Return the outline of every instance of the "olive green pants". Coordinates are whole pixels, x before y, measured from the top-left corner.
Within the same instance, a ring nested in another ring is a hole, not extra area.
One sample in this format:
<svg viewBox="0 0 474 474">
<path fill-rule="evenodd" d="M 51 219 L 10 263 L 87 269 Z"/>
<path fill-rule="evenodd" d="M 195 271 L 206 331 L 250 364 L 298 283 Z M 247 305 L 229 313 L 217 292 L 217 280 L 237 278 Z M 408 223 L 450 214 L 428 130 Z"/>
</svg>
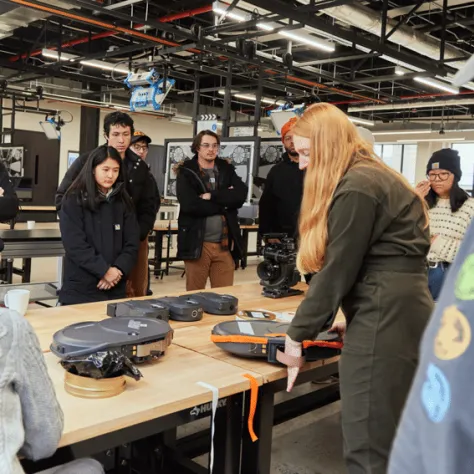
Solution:
<svg viewBox="0 0 474 474">
<path fill-rule="evenodd" d="M 348 474 L 386 474 L 391 447 L 399 420 L 417 367 L 419 343 L 432 310 L 433 303 L 429 294 L 426 272 L 402 272 L 368 271 L 343 302 L 343 309 L 348 320 L 348 325 L 344 347 L 340 362 L 340 380 L 344 453 Z"/>
</svg>

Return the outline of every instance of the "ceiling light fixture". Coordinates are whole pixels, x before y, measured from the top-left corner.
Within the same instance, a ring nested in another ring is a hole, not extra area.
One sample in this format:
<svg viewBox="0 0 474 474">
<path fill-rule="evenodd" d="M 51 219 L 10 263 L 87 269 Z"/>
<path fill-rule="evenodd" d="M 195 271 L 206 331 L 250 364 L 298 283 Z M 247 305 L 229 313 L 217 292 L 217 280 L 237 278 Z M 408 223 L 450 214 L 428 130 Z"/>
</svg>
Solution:
<svg viewBox="0 0 474 474">
<path fill-rule="evenodd" d="M 411 139 L 407 140 L 401 139 L 397 140 L 398 143 L 406 143 L 427 142 L 445 142 L 460 141 L 464 141 L 466 137 L 448 137 L 450 138 L 434 139 L 428 139 L 430 138 L 422 139 Z"/>
<path fill-rule="evenodd" d="M 415 77 L 414 80 L 423 84 L 442 90 L 452 94 L 459 94 L 459 89 L 453 87 L 443 82 L 438 81 L 434 79 L 425 77 Z"/>
<path fill-rule="evenodd" d="M 390 135 L 409 134 L 420 134 L 433 133 L 433 131 L 429 130 L 400 130 L 398 131 L 381 131 L 373 132 L 371 133 L 375 136 L 380 135 Z"/>
<path fill-rule="evenodd" d="M 351 122 L 363 125 L 370 126 L 375 126 L 375 122 L 357 117 L 347 116 L 348 118 Z"/>
<path fill-rule="evenodd" d="M 85 61 L 80 61 L 80 64 L 104 70 L 116 72 L 118 73 L 129 74 L 129 70 L 114 64 L 108 63 L 102 61 L 94 60 L 83 60 Z"/>
<path fill-rule="evenodd" d="M 314 48 L 329 52 L 335 52 L 335 45 L 315 37 L 298 30 L 298 32 L 290 31 L 280 31 L 279 33 L 280 35 L 297 42 L 305 44 Z"/>
<path fill-rule="evenodd" d="M 117 64 L 109 63 L 104 61 L 96 60 L 82 60 L 78 62 L 83 65 L 97 68 L 103 70 L 111 71 L 119 73 L 127 74 L 130 72 L 128 69 L 121 67 Z M 58 51 L 46 49 L 42 50 L 42 56 L 53 59 L 57 61 L 72 61 L 78 58 L 79 56 L 66 53 L 59 54 Z"/>
<path fill-rule="evenodd" d="M 274 105 L 272 104 L 279 105 L 283 105 L 286 103 L 283 101 L 278 101 L 274 99 L 263 97 L 262 96 L 261 101 L 262 103 L 267 104 Z M 257 100 L 256 96 L 252 95 L 242 94 L 234 94 L 234 97 L 240 99 L 247 100 L 255 102 Z"/>
<path fill-rule="evenodd" d="M 407 70 L 403 68 L 402 67 L 397 65 L 394 71 L 396 75 L 400 76 L 404 76 L 406 74 Z"/>
</svg>

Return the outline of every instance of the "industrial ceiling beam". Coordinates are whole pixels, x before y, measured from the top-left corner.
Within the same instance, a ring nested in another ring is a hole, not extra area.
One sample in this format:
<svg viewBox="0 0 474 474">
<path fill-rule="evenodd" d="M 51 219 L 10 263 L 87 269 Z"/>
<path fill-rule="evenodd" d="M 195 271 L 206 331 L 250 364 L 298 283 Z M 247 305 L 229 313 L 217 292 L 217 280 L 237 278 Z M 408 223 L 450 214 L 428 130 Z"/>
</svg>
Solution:
<svg viewBox="0 0 474 474">
<path fill-rule="evenodd" d="M 70 79 L 86 82 L 95 83 L 100 85 L 117 87 L 118 83 L 115 81 L 104 79 L 96 76 L 92 76 L 70 72 L 63 71 L 55 67 L 39 67 L 28 63 L 26 71 L 29 72 L 36 73 L 44 77 L 54 77 Z M 12 63 L 0 57 L 0 66 L 8 69 L 21 70 L 23 65 L 20 63 Z M 7 82 L 8 78 L 6 78 Z"/>
<path fill-rule="evenodd" d="M 331 23 L 327 23 L 323 18 L 316 16 L 309 16 L 303 12 L 300 12 L 300 7 L 293 6 L 281 0 L 252 0 L 252 4 L 258 7 L 265 9 L 294 20 L 323 32 L 334 35 L 352 43 L 374 50 L 400 61 L 410 64 L 415 64 L 419 67 L 434 74 L 444 76 L 446 73 L 446 69 L 421 56 L 411 54 L 404 51 L 400 51 L 391 45 L 386 43 L 382 44 L 379 42 L 361 35 L 352 30 L 348 30 Z"/>
<path fill-rule="evenodd" d="M 240 55 L 236 48 L 228 47 L 224 50 L 217 49 L 221 45 L 212 43 L 209 45 L 205 45 L 205 49 L 217 55 L 219 54 L 228 56 L 232 59 L 250 66 L 255 66 L 259 67 L 262 63 L 268 66 L 266 67 L 276 68 L 273 60 L 266 59 L 258 55 L 256 59 L 251 60 Z M 358 94 L 354 94 L 349 91 L 343 91 L 334 87 L 317 82 L 311 79 L 304 79 L 307 75 L 312 76 L 311 72 L 302 68 L 298 66 L 293 66 L 292 73 L 298 73 L 298 76 L 295 82 L 308 85 L 311 81 L 313 86 L 328 90 L 329 92 L 338 93 L 342 95 L 360 95 Z M 352 87 L 352 83 L 325 71 L 317 71 L 317 75 L 325 79 L 350 87 Z M 394 101 L 397 98 L 385 93 L 381 96 Z M 368 91 L 374 94 L 378 92 L 372 88 L 361 86 Z M 295 78 L 294 74 L 288 74 L 288 80 Z M 365 99 L 379 101 L 379 100 L 366 97 L 360 97 Z M 282 69 L 282 64 L 278 62 L 278 69 Z"/>
<path fill-rule="evenodd" d="M 363 59 L 367 59 L 377 57 L 379 57 L 383 54 L 376 52 L 372 53 L 350 54 L 345 55 L 341 55 L 337 57 L 316 60 L 304 62 L 299 62 L 299 67 L 319 65 L 326 64 L 331 64 L 340 62 L 356 60 Z"/>
<path fill-rule="evenodd" d="M 116 11 L 111 12 L 105 7 L 100 6 L 97 2 L 93 2 L 88 0 L 61 0 L 65 3 L 70 4 L 76 7 L 80 6 L 83 8 L 92 12 L 98 12 L 106 16 L 112 16 L 114 20 L 118 19 L 123 20 L 129 23 L 139 24 L 146 27 L 176 34 L 182 38 L 192 40 L 196 38 L 189 30 L 182 28 L 178 29 L 171 25 L 170 24 L 158 21 L 139 17 Z M 32 3 L 38 3 L 34 0 L 27 0 Z M 17 0 L 9 0 L 13 2 Z"/>
<path fill-rule="evenodd" d="M 419 72 L 415 72 L 413 73 L 408 73 L 402 76 L 394 74 L 382 76 L 377 76 L 355 79 L 350 82 L 353 84 L 367 84 L 383 82 L 392 81 L 403 81 L 416 78 L 414 77 L 433 77 L 433 74 L 428 73 L 424 72 L 425 73 Z"/>
</svg>

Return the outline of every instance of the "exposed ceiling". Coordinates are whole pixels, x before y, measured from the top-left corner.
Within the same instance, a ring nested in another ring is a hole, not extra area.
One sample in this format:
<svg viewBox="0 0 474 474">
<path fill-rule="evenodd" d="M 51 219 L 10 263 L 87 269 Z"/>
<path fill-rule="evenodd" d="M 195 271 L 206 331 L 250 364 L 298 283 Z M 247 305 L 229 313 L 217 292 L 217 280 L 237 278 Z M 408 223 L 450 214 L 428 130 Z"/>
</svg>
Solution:
<svg viewBox="0 0 474 474">
<path fill-rule="evenodd" d="M 375 0 L 371 1 L 331 0 L 262 0 L 215 2 L 195 0 L 148 1 L 144 0 L 47 0 L 0 0 L 0 74 L 12 90 L 42 83 L 46 94 L 103 103 L 109 102 L 125 104 L 129 97 L 120 71 L 153 68 L 176 79 L 176 86 L 165 102 L 179 108 L 179 103 L 193 103 L 196 78 L 199 78 L 200 104 L 209 107 L 222 107 L 225 99 L 219 92 L 227 85 L 232 91 L 232 110 L 254 114 L 254 101 L 247 98 L 262 87 L 263 107 L 272 107 L 271 101 L 298 100 L 305 95 L 317 94 L 321 100 L 335 103 L 355 116 L 382 122 L 440 119 L 463 120 L 471 118 L 474 113 L 474 82 L 455 94 L 440 90 L 430 82 L 450 89 L 453 76 L 474 51 L 474 1 L 442 0 L 427 2 L 412 0 Z M 58 51 L 58 55 L 73 55 L 74 61 L 61 61 L 41 54 L 44 48 Z M 97 60 L 111 64 L 109 71 L 90 66 Z"/>
</svg>

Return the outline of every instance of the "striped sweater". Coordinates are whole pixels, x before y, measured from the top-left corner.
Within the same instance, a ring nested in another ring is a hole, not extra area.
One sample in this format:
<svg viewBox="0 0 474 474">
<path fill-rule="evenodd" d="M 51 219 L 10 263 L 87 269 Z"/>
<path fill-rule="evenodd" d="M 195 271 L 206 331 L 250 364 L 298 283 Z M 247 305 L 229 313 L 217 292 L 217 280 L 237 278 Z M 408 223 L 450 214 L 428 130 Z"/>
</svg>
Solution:
<svg viewBox="0 0 474 474">
<path fill-rule="evenodd" d="M 431 246 L 428 258 L 429 262 L 445 262 L 452 263 L 455 257 L 471 221 L 474 216 L 474 198 L 469 198 L 456 213 L 451 212 L 450 199 L 438 199 L 436 206 L 429 210 L 430 222 L 430 232 L 432 237 L 437 236 Z"/>
</svg>

